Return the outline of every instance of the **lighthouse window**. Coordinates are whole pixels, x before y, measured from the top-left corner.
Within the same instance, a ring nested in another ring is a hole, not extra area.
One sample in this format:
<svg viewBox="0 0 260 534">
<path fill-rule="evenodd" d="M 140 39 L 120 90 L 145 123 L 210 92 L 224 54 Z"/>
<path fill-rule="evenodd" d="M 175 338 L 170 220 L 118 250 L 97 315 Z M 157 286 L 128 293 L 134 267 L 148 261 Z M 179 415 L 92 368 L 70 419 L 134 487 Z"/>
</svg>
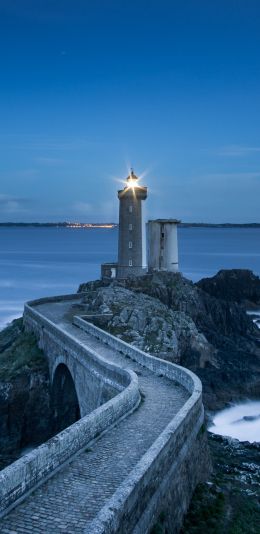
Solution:
<svg viewBox="0 0 260 534">
<path fill-rule="evenodd" d="M 129 226 L 129 231 L 132 231 L 133 227 L 132 223 L 130 223 Z"/>
<path fill-rule="evenodd" d="M 129 213 L 132 213 L 133 209 L 133 207 L 131 204 L 129 207 Z"/>
<path fill-rule="evenodd" d="M 129 267 L 132 267 L 132 259 L 129 259 Z"/>
<path fill-rule="evenodd" d="M 132 241 L 129 241 L 129 249 L 133 248 L 132 247 Z"/>
</svg>

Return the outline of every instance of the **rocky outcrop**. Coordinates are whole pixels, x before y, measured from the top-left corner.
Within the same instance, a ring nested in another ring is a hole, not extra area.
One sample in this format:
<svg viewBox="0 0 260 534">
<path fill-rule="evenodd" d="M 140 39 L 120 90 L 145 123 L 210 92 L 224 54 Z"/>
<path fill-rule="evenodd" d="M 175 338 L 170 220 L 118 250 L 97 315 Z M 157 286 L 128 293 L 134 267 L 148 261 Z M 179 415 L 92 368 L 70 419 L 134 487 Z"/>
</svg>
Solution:
<svg viewBox="0 0 260 534">
<path fill-rule="evenodd" d="M 243 306 L 237 302 L 229 301 L 211 294 L 185 278 L 179 273 L 160 272 L 135 278 L 128 279 L 123 282 L 116 281 L 109 284 L 99 281 L 81 285 L 80 290 L 90 292 L 85 300 L 87 313 L 106 313 L 111 314 L 105 325 L 100 325 L 129 342 L 158 356 L 178 362 L 194 371 L 203 381 L 204 402 L 207 408 L 214 410 L 221 408 L 229 402 L 247 397 L 254 397 L 260 395 L 260 347 L 259 343 L 260 335 L 259 329 L 247 315 Z M 243 287 L 244 271 L 241 271 Z M 239 274 L 236 270 L 237 287 Z M 253 285 L 256 278 L 252 273 Z"/>
<path fill-rule="evenodd" d="M 47 362 L 41 351 L 38 349 L 35 338 L 30 334 L 25 333 L 22 324 L 22 318 L 13 322 L 11 326 L 0 332 L 0 461 L 0 468 L 3 468 L 19 456 L 23 448 L 41 443 L 50 437 L 51 421 L 49 378 Z"/>
<path fill-rule="evenodd" d="M 178 363 L 181 361 L 183 354 L 191 347 L 200 354 L 200 361 L 202 366 L 213 355 L 214 351 L 203 334 L 199 333 L 192 319 L 185 313 L 178 311 L 174 311 L 157 299 L 146 295 L 140 292 L 136 293 L 117 284 L 112 284 L 108 287 L 100 287 L 93 296 L 91 292 L 84 297 L 85 313 L 94 315 L 93 322 L 97 325 L 103 327 L 112 334 L 145 351 L 164 359 Z"/>
<path fill-rule="evenodd" d="M 251 271 L 249 270 L 230 269 L 232 270 L 220 270 L 214 277 L 201 279 L 196 285 L 212 296 L 229 301 L 241 303 L 247 308 L 260 308 L 260 278 Z"/>
</svg>

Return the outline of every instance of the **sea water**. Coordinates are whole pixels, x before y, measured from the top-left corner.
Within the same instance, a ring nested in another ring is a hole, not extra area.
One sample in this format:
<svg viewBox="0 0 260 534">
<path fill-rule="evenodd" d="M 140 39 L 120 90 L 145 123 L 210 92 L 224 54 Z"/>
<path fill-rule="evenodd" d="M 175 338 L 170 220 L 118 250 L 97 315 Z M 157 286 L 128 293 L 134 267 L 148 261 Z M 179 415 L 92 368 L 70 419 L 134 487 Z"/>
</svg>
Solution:
<svg viewBox="0 0 260 534">
<path fill-rule="evenodd" d="M 238 439 L 239 441 L 260 442 L 260 401 L 249 401 L 237 404 L 221 411 L 216 414 L 213 420 L 213 425 L 209 427 L 209 431 L 224 436 L 229 436 Z"/>
<path fill-rule="evenodd" d="M 118 233 L 117 229 L 98 229 L 27 227 L 0 227 L 0 328 L 2 328 L 15 317 L 21 316 L 25 301 L 43 296 L 63 294 L 77 291 L 79 283 L 100 278 L 100 263 L 116 261 Z M 178 232 L 179 244 L 179 263 L 180 271 L 187 277 L 195 281 L 208 276 L 213 276 L 220 269 L 243 268 L 252 269 L 256 274 L 260 275 L 260 229 L 236 228 L 179 228 Z"/>
</svg>

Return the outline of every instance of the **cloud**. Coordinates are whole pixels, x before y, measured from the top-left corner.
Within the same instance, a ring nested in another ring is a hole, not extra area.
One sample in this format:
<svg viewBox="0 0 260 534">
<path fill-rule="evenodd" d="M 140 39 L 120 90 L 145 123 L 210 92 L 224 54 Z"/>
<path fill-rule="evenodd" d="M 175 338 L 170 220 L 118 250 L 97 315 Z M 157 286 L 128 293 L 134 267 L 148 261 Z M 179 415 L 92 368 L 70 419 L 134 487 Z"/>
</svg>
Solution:
<svg viewBox="0 0 260 534">
<path fill-rule="evenodd" d="M 217 151 L 218 156 L 240 157 L 251 155 L 255 154 L 260 153 L 260 147 L 252 147 L 236 145 L 229 145 L 231 146 L 226 146 Z"/>
<path fill-rule="evenodd" d="M 16 213 L 23 213 L 28 211 L 28 203 L 29 205 L 31 201 L 30 199 L 14 197 L 9 195 L 1 194 L 0 195 L 0 212 L 9 214 Z"/>
</svg>

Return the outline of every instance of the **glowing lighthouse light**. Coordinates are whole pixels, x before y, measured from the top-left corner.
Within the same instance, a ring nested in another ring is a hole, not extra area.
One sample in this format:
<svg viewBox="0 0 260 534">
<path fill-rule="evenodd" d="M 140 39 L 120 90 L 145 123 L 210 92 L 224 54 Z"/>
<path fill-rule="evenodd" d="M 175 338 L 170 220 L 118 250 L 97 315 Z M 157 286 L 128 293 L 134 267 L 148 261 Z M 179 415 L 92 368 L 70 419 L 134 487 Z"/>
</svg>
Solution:
<svg viewBox="0 0 260 534">
<path fill-rule="evenodd" d="M 131 187 L 133 189 L 137 187 L 139 187 L 138 183 L 137 183 L 139 179 L 134 173 L 133 169 L 131 169 L 130 173 L 126 181 L 127 187 Z"/>
</svg>

